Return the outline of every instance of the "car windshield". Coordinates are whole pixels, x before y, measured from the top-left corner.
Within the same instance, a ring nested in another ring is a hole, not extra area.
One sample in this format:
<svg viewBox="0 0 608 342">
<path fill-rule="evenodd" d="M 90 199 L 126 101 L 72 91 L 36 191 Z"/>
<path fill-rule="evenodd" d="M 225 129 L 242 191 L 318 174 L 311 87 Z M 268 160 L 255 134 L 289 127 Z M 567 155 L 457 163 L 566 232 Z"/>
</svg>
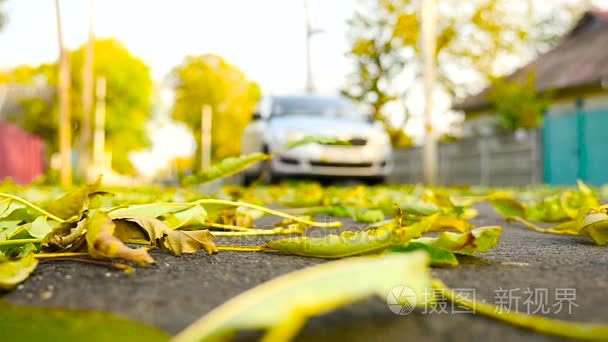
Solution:
<svg viewBox="0 0 608 342">
<path fill-rule="evenodd" d="M 315 116 L 330 117 L 347 118 L 357 120 L 364 120 L 365 118 L 353 103 L 344 98 L 303 97 L 281 97 L 274 100 L 271 116 L 306 115 Z"/>
</svg>

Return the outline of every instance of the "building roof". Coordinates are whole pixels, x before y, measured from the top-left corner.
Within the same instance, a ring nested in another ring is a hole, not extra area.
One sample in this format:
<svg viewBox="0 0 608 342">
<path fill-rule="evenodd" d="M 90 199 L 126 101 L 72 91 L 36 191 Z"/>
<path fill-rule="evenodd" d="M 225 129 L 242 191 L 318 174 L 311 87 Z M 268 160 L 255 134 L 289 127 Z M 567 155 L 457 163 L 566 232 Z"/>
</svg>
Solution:
<svg viewBox="0 0 608 342">
<path fill-rule="evenodd" d="M 608 81 L 608 11 L 591 10 L 585 13 L 574 28 L 570 31 L 556 47 L 545 53 L 540 55 L 530 63 L 516 71 L 507 78 L 511 80 L 523 80 L 530 72 L 535 72 L 536 89 L 539 91 L 572 89 L 595 84 L 601 84 Z M 482 110 L 491 107 L 486 98 L 492 87 L 488 87 L 479 93 L 468 97 L 454 106 L 454 109 L 469 112 Z"/>
</svg>

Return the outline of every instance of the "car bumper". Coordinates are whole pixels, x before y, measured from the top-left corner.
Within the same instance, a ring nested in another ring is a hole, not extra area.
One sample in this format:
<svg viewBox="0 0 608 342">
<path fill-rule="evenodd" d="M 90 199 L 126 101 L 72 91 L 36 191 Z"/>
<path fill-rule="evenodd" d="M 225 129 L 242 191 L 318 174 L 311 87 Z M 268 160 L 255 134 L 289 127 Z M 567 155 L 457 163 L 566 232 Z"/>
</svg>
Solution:
<svg viewBox="0 0 608 342">
<path fill-rule="evenodd" d="M 368 146 L 339 146 L 309 145 L 285 152 L 275 158 L 271 162 L 271 169 L 273 173 L 284 175 L 304 175 L 337 176 L 369 177 L 386 176 L 392 172 L 393 165 L 392 160 L 392 155 L 390 147 Z"/>
</svg>

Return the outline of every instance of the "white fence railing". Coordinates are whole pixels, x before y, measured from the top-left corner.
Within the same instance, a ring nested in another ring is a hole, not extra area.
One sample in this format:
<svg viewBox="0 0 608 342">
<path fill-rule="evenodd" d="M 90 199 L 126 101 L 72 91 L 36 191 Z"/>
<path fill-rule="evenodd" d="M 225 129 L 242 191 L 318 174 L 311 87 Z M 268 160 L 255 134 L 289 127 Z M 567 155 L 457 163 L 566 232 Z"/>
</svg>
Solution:
<svg viewBox="0 0 608 342">
<path fill-rule="evenodd" d="M 462 139 L 458 141 L 439 145 L 438 180 L 439 185 L 487 185 L 491 186 L 506 185 L 524 185 L 541 183 L 543 179 L 542 164 L 543 166 L 542 154 L 541 133 L 537 130 L 513 132 L 483 137 L 474 137 Z M 409 149 L 401 149 L 395 150 L 394 157 L 395 164 L 394 173 L 388 180 L 393 183 L 419 183 L 423 182 L 422 167 L 422 148 L 417 147 Z"/>
</svg>

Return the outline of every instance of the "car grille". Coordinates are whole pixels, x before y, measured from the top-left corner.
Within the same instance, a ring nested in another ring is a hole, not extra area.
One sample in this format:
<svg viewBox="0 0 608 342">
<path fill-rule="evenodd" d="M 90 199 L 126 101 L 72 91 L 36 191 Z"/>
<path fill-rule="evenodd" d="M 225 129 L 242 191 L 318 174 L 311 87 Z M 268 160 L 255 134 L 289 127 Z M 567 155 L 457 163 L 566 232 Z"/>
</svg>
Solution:
<svg viewBox="0 0 608 342">
<path fill-rule="evenodd" d="M 280 161 L 285 164 L 295 165 L 299 164 L 299 161 L 297 159 L 286 157 L 280 157 Z"/>
<path fill-rule="evenodd" d="M 360 163 L 338 162 L 332 162 L 314 161 L 310 161 L 310 165 L 315 166 L 337 167 L 361 167 L 361 168 L 365 167 L 367 168 L 372 167 L 372 163 Z"/>
</svg>

